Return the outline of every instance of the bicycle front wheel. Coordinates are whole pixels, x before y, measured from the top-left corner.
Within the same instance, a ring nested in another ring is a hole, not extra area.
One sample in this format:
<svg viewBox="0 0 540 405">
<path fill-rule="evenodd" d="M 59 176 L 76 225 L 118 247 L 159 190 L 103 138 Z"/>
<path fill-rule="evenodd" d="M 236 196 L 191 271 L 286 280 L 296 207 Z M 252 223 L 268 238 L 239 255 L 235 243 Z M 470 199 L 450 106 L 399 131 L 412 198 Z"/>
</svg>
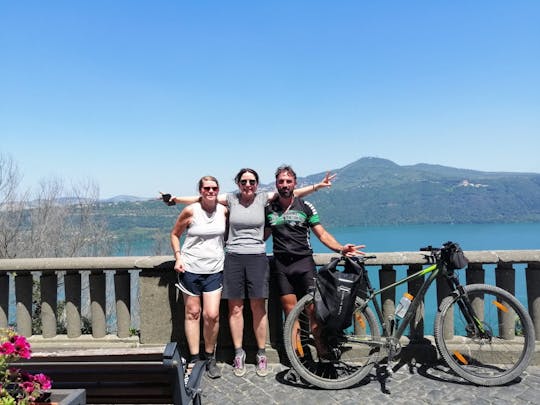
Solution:
<svg viewBox="0 0 540 405">
<path fill-rule="evenodd" d="M 362 308 L 363 301 L 357 297 L 353 319 L 353 326 L 341 332 L 336 336 L 329 337 L 315 319 L 314 310 L 313 295 L 308 294 L 299 301 L 287 317 L 284 327 L 284 341 L 286 352 L 292 366 L 299 376 L 308 383 L 323 389 L 339 389 L 351 387 L 362 380 L 369 372 L 379 357 L 380 349 L 380 333 L 377 320 L 369 307 Z"/>
<path fill-rule="evenodd" d="M 434 337 L 440 354 L 450 368 L 459 376 L 475 384 L 486 386 L 503 385 L 517 378 L 529 364 L 534 354 L 535 337 L 532 321 L 524 306 L 512 295 L 499 287 L 481 284 L 464 286 L 464 295 L 455 293 L 442 301 L 435 320 Z M 466 299 L 470 302 L 477 322 L 469 322 L 464 315 L 462 308 Z"/>
</svg>

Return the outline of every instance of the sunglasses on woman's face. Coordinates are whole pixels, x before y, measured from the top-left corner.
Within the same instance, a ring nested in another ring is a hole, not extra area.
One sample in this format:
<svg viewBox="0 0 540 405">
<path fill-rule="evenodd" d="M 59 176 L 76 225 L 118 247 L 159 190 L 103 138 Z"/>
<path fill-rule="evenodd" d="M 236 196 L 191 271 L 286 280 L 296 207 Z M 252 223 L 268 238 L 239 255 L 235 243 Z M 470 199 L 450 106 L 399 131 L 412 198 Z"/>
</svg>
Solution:
<svg viewBox="0 0 540 405">
<path fill-rule="evenodd" d="M 254 185 L 256 184 L 256 180 L 252 179 L 246 180 L 247 179 L 244 179 L 240 180 L 240 182 L 241 185 L 246 185 L 248 182 L 249 180 L 249 184 L 253 186 Z"/>
<path fill-rule="evenodd" d="M 208 192 L 209 191 L 218 191 L 219 189 L 219 187 L 214 187 L 206 186 L 202 188 L 204 189 L 203 190 Z"/>
</svg>

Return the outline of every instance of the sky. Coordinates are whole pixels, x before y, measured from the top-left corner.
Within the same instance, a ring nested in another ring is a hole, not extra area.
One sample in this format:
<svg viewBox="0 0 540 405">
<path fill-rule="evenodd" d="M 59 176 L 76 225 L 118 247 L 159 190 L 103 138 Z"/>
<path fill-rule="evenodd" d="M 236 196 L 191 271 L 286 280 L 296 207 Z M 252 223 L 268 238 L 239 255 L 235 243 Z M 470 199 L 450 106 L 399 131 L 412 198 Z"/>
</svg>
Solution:
<svg viewBox="0 0 540 405">
<path fill-rule="evenodd" d="M 290 163 L 300 177 L 341 168 L 367 155 L 388 159 L 400 165 L 427 163 L 485 171 L 540 172 L 540 2 L 535 0 L 371 1 L 276 0 L 272 1 L 138 0 L 22 1 L 0 0 L 0 153 L 14 160 L 23 176 L 21 188 L 33 189 L 43 180 L 59 178 L 68 183 L 95 181 L 103 199 L 123 194 L 152 198 L 162 191 L 193 196 L 199 177 L 212 174 L 220 180 L 223 192 L 236 189 L 232 179 L 241 167 L 257 169 L 262 182 L 272 182 L 276 166 Z"/>
</svg>

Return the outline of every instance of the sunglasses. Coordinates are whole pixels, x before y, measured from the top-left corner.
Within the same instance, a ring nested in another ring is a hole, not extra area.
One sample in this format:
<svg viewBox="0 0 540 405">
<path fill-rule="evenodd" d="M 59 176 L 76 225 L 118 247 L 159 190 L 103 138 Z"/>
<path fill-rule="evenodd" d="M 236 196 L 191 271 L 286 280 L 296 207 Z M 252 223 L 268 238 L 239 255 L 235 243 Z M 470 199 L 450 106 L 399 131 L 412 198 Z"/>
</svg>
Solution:
<svg viewBox="0 0 540 405">
<path fill-rule="evenodd" d="M 253 186 L 254 185 L 256 184 L 256 180 L 252 179 L 247 180 L 245 179 L 241 180 L 240 179 L 240 184 L 242 185 L 246 185 L 248 182 L 249 180 L 249 184 Z"/>
<path fill-rule="evenodd" d="M 208 192 L 209 191 L 218 191 L 219 189 L 219 187 L 213 187 L 205 186 L 207 187 L 203 187 L 203 190 Z"/>
</svg>

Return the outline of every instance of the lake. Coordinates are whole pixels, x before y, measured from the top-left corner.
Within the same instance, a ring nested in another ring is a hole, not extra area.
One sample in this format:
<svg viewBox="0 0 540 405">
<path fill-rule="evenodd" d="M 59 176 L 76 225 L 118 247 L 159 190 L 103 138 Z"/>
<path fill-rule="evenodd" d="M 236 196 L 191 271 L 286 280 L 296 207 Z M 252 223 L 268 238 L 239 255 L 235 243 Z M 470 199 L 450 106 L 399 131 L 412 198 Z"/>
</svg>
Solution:
<svg viewBox="0 0 540 405">
<path fill-rule="evenodd" d="M 429 245 L 438 246 L 449 240 L 460 243 L 464 250 L 507 250 L 540 249 L 540 223 L 520 223 L 516 224 L 438 224 L 365 227 L 327 228 L 340 243 L 366 244 L 365 252 L 417 251 L 420 247 Z M 319 242 L 317 238 L 313 236 L 312 241 L 314 251 L 323 253 L 329 250 Z"/>
</svg>

